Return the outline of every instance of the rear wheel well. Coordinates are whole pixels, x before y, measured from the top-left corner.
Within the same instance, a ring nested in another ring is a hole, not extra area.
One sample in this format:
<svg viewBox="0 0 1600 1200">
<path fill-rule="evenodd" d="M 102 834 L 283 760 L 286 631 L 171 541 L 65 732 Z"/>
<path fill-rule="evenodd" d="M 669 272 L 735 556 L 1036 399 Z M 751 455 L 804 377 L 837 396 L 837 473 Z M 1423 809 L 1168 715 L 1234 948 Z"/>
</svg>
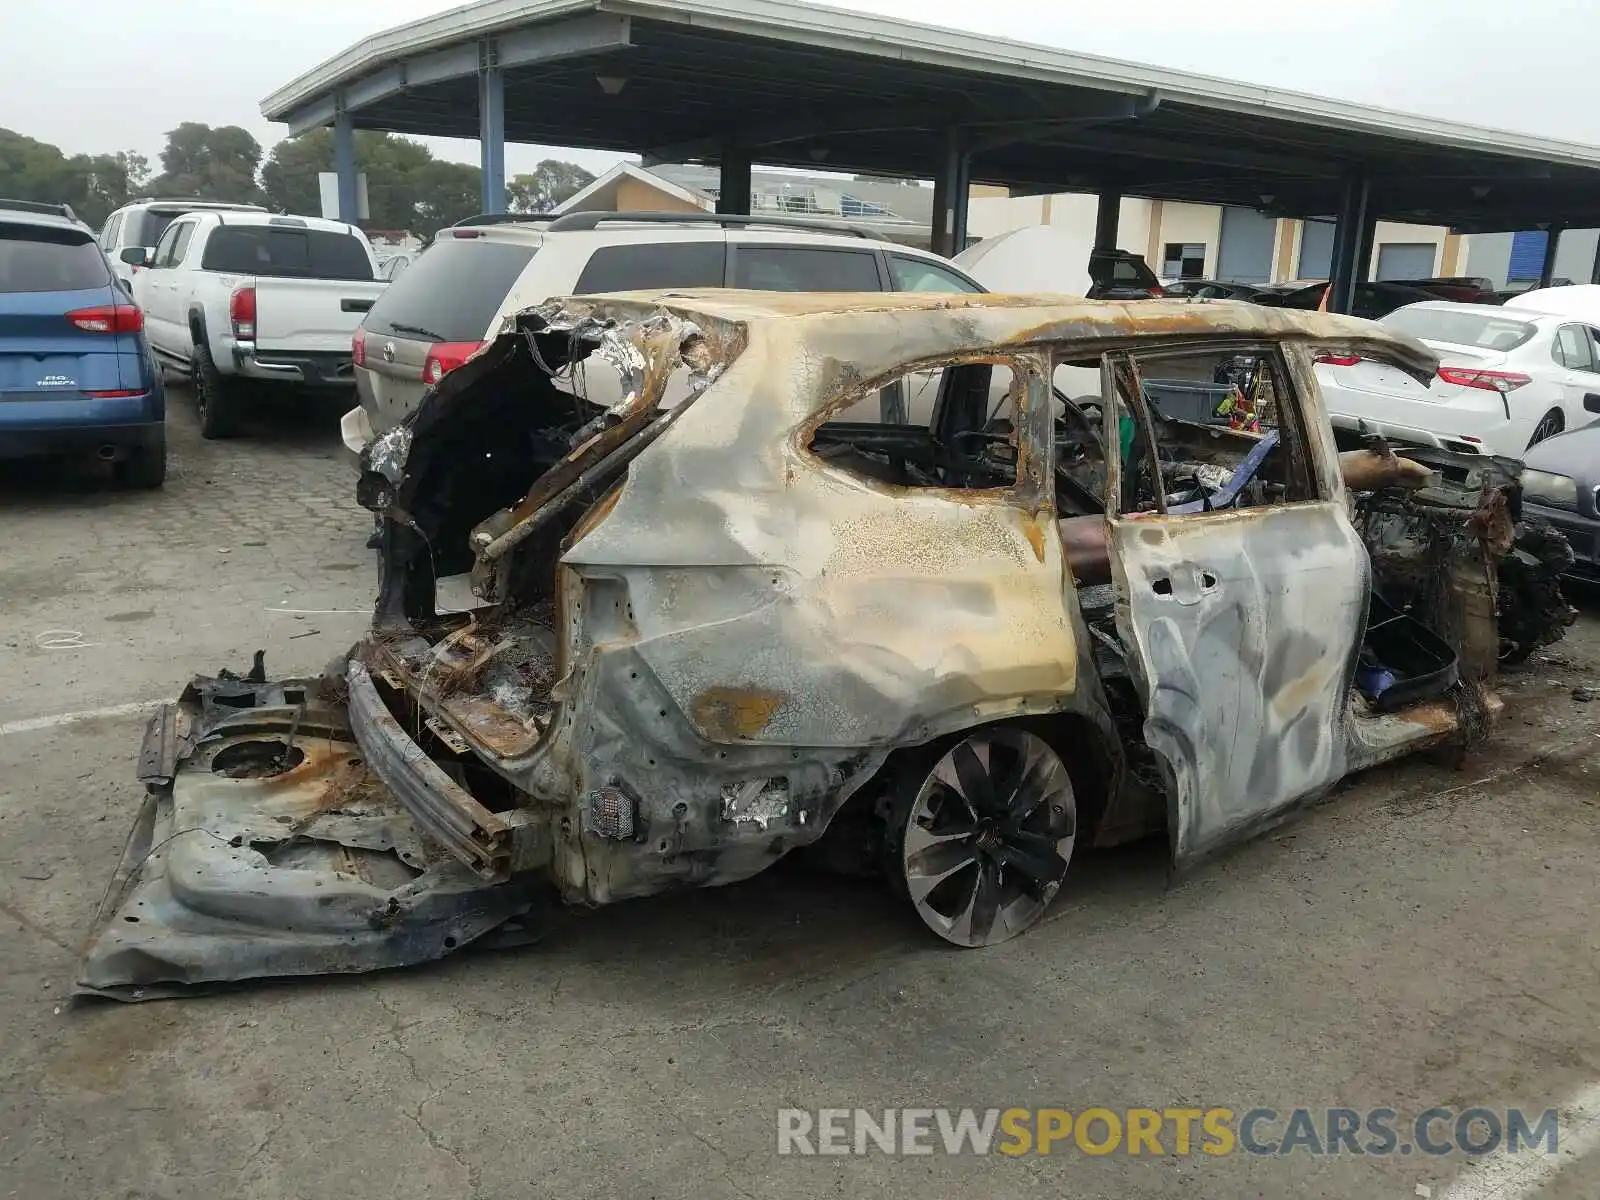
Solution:
<svg viewBox="0 0 1600 1200">
<path fill-rule="evenodd" d="M 206 336 L 204 323 L 201 313 L 192 310 L 188 315 L 188 324 L 193 344 L 200 345 L 205 341 Z"/>
<path fill-rule="evenodd" d="M 953 745 L 985 726 L 971 726 L 891 753 L 881 766 L 833 816 L 818 842 L 807 848 L 815 860 L 850 874 L 866 873 L 844 867 L 841 858 L 853 857 L 851 852 L 841 855 L 842 843 L 858 854 L 866 837 L 876 841 L 880 849 L 869 857 L 879 861 L 895 796 L 905 771 L 924 771 Z M 1078 810 L 1078 823 L 1084 847 L 1094 845 L 1099 823 L 1105 814 L 1120 767 L 1120 749 L 1107 742 L 1116 735 L 1110 727 L 1102 728 L 1089 716 L 1074 711 L 1004 719 L 986 725 L 1014 725 L 1034 733 L 1049 743 L 1070 773 Z"/>
<path fill-rule="evenodd" d="M 1564 412 L 1559 408 L 1551 408 L 1542 416 L 1536 424 L 1533 436 L 1529 444 L 1530 446 L 1549 437 L 1554 436 L 1565 430 L 1565 419 Z M 1541 435 L 1541 431 L 1553 418 L 1554 428 L 1548 433 Z"/>
</svg>

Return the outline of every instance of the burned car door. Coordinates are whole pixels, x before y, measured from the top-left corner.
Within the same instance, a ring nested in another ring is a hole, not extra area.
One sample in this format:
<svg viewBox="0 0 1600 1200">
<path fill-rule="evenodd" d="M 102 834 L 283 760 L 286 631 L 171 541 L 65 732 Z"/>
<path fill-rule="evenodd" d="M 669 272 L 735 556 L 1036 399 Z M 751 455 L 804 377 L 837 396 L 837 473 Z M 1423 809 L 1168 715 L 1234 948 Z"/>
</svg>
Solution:
<svg viewBox="0 0 1600 1200">
<path fill-rule="evenodd" d="M 1370 573 L 1369 559 L 1344 505 L 1334 469 L 1332 434 L 1310 388 L 1297 385 L 1279 348 L 1268 345 L 1175 349 L 1105 358 L 1105 444 L 1121 452 L 1108 454 L 1107 522 L 1118 629 L 1145 706 L 1144 737 L 1165 768 L 1173 858 L 1180 866 L 1262 826 L 1293 803 L 1333 784 L 1346 770 L 1346 695 L 1366 616 Z"/>
</svg>

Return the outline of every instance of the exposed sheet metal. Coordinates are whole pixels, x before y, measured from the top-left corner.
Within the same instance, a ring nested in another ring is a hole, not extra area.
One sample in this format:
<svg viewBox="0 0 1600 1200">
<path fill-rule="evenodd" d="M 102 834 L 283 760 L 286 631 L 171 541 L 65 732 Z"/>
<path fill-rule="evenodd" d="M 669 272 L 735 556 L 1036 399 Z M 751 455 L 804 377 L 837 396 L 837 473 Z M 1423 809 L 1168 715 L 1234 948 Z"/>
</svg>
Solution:
<svg viewBox="0 0 1600 1200">
<path fill-rule="evenodd" d="M 202 985 L 257 977 L 356 972 L 428 961 L 466 946 L 529 910 L 537 893 L 520 884 L 490 887 L 429 838 L 373 776 L 328 689 L 333 680 L 303 680 L 253 685 L 201 678 L 175 704 L 152 718 L 150 742 L 169 745 L 174 719 L 193 733 L 170 770 L 155 772 L 79 968 L 77 990 L 129 1001 L 183 993 Z"/>
</svg>

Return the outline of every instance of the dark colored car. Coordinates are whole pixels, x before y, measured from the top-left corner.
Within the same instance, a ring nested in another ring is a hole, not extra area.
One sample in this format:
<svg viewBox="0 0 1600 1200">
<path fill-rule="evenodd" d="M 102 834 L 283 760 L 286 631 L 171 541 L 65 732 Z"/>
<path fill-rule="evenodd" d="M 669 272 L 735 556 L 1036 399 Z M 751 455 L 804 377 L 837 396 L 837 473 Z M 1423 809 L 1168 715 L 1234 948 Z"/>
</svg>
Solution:
<svg viewBox="0 0 1600 1200">
<path fill-rule="evenodd" d="M 1440 299 L 1437 294 L 1408 284 L 1385 282 L 1360 281 L 1356 284 L 1352 315 L 1371 320 L 1377 320 L 1406 305 Z M 1312 284 L 1263 289 L 1253 302 L 1264 305 L 1304 310 L 1317 310 L 1321 304 L 1324 294 L 1331 285 L 1323 281 Z"/>
<path fill-rule="evenodd" d="M 62 206 L 53 212 L 0 200 L 0 459 L 54 456 L 93 456 L 113 463 L 117 481 L 125 487 L 159 487 L 165 475 L 165 420 L 163 384 L 143 334 L 143 314 L 117 280 L 91 231 Z"/>
<path fill-rule="evenodd" d="M 1182 279 L 1163 284 L 1166 297 L 1178 298 L 1225 299 L 1253 302 L 1261 294 L 1265 286 L 1227 281 L 1200 279 Z"/>
<path fill-rule="evenodd" d="M 1159 280 L 1141 255 L 1123 250 L 1092 250 L 1087 264 L 1091 285 L 1086 295 L 1088 299 L 1123 300 L 1159 298 L 1166 294 Z"/>
<path fill-rule="evenodd" d="M 1523 477 L 1524 513 L 1547 521 L 1565 536 L 1571 547 L 1574 559 L 1570 573 L 1600 582 L 1600 420 L 1593 424 L 1539 442 L 1523 455 L 1527 468 Z M 1584 407 L 1600 414 L 1600 398 L 1590 398 Z"/>
<path fill-rule="evenodd" d="M 1459 302 L 1492 304 L 1499 303 L 1493 281 L 1484 277 L 1433 277 L 1413 280 L 1388 281 L 1430 292 L 1438 298 Z"/>
</svg>

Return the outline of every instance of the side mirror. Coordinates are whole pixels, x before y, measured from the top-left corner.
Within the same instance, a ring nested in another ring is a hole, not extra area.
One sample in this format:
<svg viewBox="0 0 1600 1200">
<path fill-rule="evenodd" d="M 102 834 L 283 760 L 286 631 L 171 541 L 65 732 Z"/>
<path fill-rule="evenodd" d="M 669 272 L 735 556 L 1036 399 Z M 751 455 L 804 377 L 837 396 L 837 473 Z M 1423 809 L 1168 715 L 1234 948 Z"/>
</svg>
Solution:
<svg viewBox="0 0 1600 1200">
<path fill-rule="evenodd" d="M 1587 412 L 1600 414 L 1600 393 L 1589 393 L 1584 396 L 1584 406 Z"/>
<path fill-rule="evenodd" d="M 149 251 L 143 247 L 132 246 L 124 248 L 119 254 L 119 260 L 126 264 L 133 266 L 147 266 L 149 261 Z"/>
</svg>

